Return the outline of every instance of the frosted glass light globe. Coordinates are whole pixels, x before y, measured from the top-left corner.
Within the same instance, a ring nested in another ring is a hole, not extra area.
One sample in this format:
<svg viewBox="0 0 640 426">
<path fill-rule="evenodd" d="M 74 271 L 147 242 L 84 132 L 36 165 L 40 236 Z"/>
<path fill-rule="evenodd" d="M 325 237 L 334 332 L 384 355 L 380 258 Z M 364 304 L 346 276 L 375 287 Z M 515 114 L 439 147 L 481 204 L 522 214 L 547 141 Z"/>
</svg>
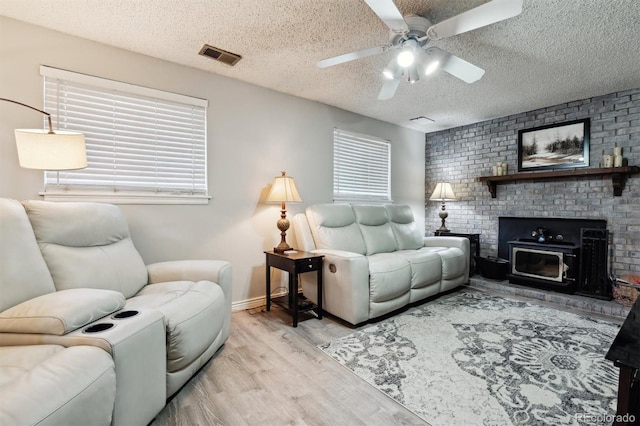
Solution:
<svg viewBox="0 0 640 426">
<path fill-rule="evenodd" d="M 398 65 L 404 68 L 411 66 L 414 63 L 415 57 L 414 53 L 410 50 L 404 50 L 399 53 L 397 57 L 397 61 Z"/>
</svg>

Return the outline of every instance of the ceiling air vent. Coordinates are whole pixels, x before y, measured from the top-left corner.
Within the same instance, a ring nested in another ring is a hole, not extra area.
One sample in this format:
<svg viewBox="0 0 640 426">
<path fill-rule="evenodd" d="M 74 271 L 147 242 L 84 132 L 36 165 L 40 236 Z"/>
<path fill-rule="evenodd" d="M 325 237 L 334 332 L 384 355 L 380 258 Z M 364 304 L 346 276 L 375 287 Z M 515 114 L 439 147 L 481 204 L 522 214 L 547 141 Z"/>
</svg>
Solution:
<svg viewBox="0 0 640 426">
<path fill-rule="evenodd" d="M 417 116 L 419 117 L 411 118 L 410 120 L 411 122 L 421 124 L 429 124 L 435 122 L 435 120 L 429 118 L 424 116 Z"/>
<path fill-rule="evenodd" d="M 202 48 L 199 53 L 200 55 L 208 57 L 228 65 L 233 66 L 242 58 L 240 55 L 215 47 L 205 44 Z"/>
</svg>

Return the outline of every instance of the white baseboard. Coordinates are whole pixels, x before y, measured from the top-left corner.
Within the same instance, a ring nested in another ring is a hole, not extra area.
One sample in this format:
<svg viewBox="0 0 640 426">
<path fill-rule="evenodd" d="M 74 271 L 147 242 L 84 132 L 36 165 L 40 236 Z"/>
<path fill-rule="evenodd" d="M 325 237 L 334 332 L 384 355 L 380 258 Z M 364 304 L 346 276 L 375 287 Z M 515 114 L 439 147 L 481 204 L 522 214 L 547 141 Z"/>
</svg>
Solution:
<svg viewBox="0 0 640 426">
<path fill-rule="evenodd" d="M 232 312 L 238 311 L 258 308 L 266 305 L 266 296 L 261 296 L 255 298 L 247 299 L 240 301 L 232 302 Z M 281 296 L 286 294 L 286 290 L 281 292 L 275 293 L 272 296 L 272 298 Z"/>
<path fill-rule="evenodd" d="M 262 296 L 256 298 L 248 299 L 241 301 L 232 302 L 232 312 L 243 310 L 254 309 L 266 305 L 266 296 Z"/>
</svg>

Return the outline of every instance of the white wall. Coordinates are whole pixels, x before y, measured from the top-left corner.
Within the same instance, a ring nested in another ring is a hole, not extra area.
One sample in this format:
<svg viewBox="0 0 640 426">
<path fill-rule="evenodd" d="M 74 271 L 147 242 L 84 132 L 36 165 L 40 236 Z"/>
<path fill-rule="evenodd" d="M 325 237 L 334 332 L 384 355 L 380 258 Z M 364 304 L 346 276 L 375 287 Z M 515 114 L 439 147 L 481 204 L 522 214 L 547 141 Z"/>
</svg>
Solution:
<svg viewBox="0 0 640 426">
<path fill-rule="evenodd" d="M 273 179 L 282 170 L 293 176 L 304 203 L 288 206 L 289 216 L 303 211 L 307 204 L 332 201 L 332 132 L 335 127 L 381 137 L 392 141 L 392 194 L 395 202 L 412 205 L 420 230 L 424 228 L 424 134 L 331 107 L 183 66 L 0 17 L 0 96 L 41 108 L 43 86 L 38 66 L 46 65 L 187 95 L 208 99 L 208 176 L 211 201 L 203 206 L 123 205 L 136 246 L 147 263 L 175 259 L 225 259 L 233 264 L 235 302 L 264 296 L 264 251 L 279 243 L 279 232 L 276 227 L 280 207 L 260 202 Z M 36 128 L 42 125 L 41 115 L 31 110 L 0 101 L 0 196 L 18 199 L 38 199 L 43 186 L 42 172 L 19 168 L 13 134 L 13 128 Z"/>
</svg>

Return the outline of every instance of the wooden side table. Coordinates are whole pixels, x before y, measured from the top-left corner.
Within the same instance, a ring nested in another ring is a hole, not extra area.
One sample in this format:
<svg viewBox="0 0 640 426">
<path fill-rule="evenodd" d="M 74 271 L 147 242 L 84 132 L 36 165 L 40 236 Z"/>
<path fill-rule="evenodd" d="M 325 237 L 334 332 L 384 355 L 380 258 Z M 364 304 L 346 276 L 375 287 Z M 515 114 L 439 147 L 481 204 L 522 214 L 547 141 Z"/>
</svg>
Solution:
<svg viewBox="0 0 640 426">
<path fill-rule="evenodd" d="M 440 231 L 435 231 L 434 234 L 436 236 L 447 236 L 464 237 L 469 239 L 471 247 L 470 266 L 471 266 L 470 271 L 471 274 L 475 274 L 477 271 L 476 264 L 475 266 L 474 251 L 476 256 L 480 256 L 480 233 L 460 233 Z"/>
<path fill-rule="evenodd" d="M 276 253 L 272 251 L 265 251 L 266 259 L 266 310 L 270 311 L 272 301 L 277 304 L 289 312 L 292 316 L 293 327 L 297 327 L 299 313 L 316 308 L 316 314 L 318 319 L 322 319 L 322 277 L 323 255 L 300 251 L 295 253 L 285 254 Z M 308 307 L 300 308 L 299 304 L 298 289 L 298 274 L 317 271 L 317 305 L 310 304 Z M 275 268 L 288 272 L 289 278 L 289 288 L 288 295 L 271 299 L 271 281 L 270 277 L 271 267 Z"/>
</svg>

